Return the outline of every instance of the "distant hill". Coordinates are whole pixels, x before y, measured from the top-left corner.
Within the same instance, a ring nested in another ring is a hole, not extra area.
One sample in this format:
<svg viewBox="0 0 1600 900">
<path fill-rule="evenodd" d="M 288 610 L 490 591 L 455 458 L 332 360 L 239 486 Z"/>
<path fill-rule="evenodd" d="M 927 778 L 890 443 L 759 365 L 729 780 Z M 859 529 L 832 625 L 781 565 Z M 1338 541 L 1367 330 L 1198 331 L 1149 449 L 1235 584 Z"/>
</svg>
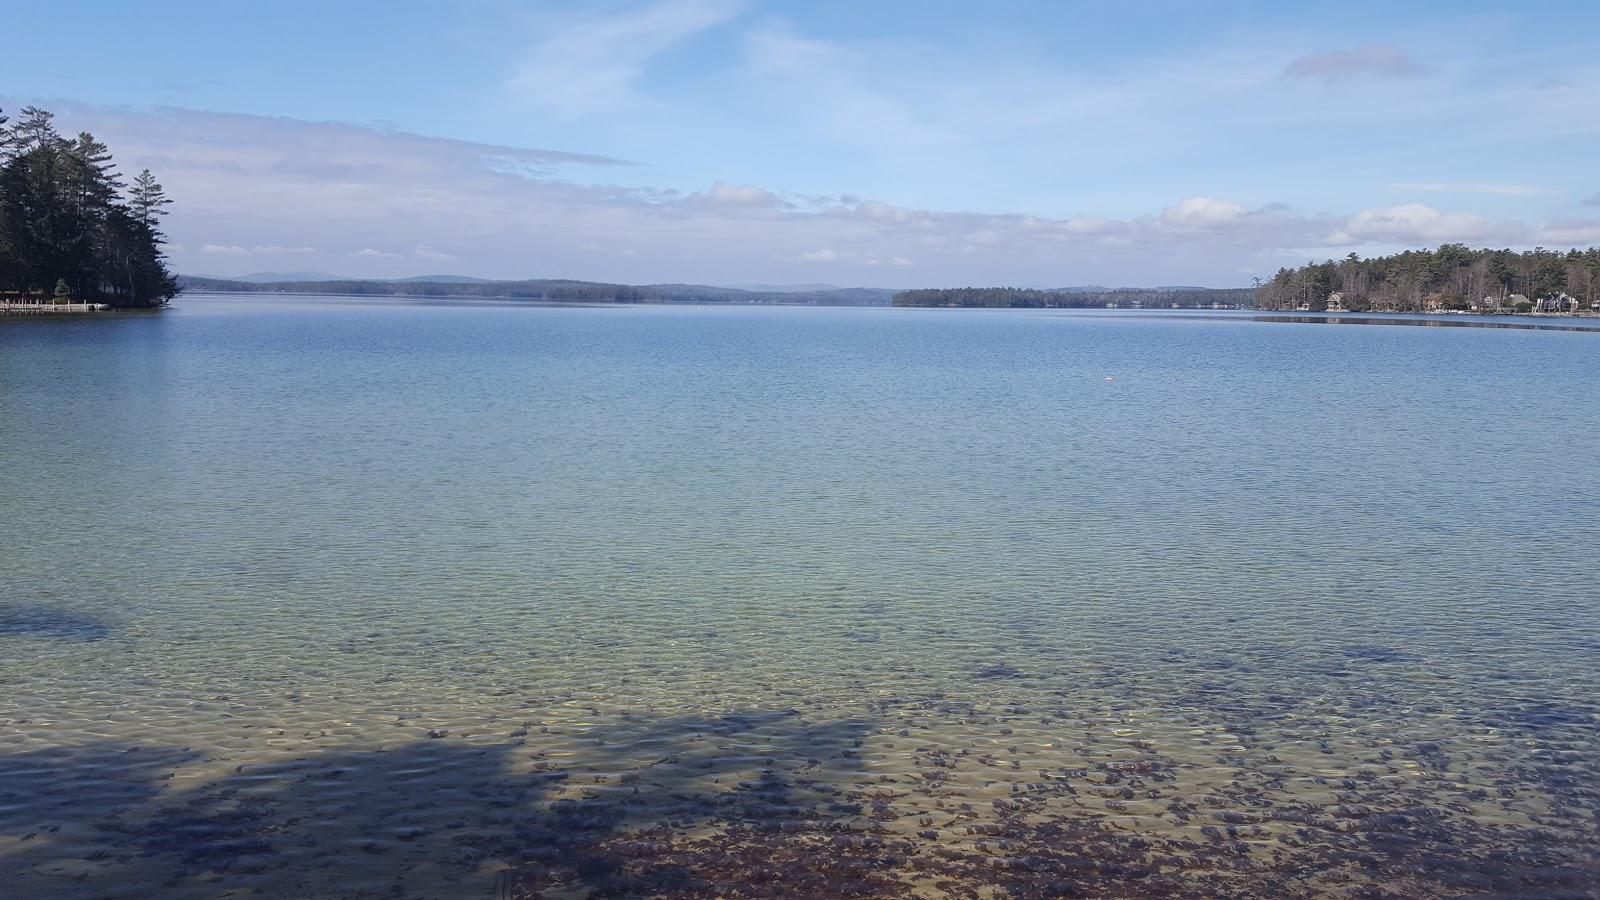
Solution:
<svg viewBox="0 0 1600 900">
<path fill-rule="evenodd" d="M 678 283 L 631 285 L 558 279 L 493 280 L 463 276 L 437 275 L 388 280 L 323 278 L 283 279 L 292 273 L 259 273 L 234 279 L 179 275 L 177 281 L 182 290 L 201 292 L 503 299 L 552 302 L 776 304 L 842 306 L 987 306 L 1156 308 L 1249 305 L 1254 297 L 1251 289 L 1212 289 L 1188 287 L 1116 288 L 1081 286 L 1042 290 L 1005 288 L 898 291 L 879 288 L 844 288 L 826 284 L 752 285 L 744 288 Z"/>
<path fill-rule="evenodd" d="M 824 283 L 810 283 L 806 284 L 752 284 L 730 285 L 724 286 L 731 289 L 759 293 L 809 293 L 841 290 L 840 286 Z"/>
<path fill-rule="evenodd" d="M 180 275 L 177 282 L 183 290 L 200 292 L 421 297 L 449 297 L 532 300 L 556 302 L 643 302 L 844 305 L 888 305 L 895 291 L 883 289 L 829 287 L 821 290 L 762 292 L 704 285 L 676 284 L 628 285 L 556 279 L 500 281 L 452 276 L 421 277 L 396 280 L 349 279 L 324 279 L 257 281 Z"/>
<path fill-rule="evenodd" d="M 339 276 L 325 273 L 311 272 L 257 272 L 245 275 L 235 276 L 227 280 L 257 283 L 290 282 L 321 281 L 331 281 L 340 280 Z"/>
<path fill-rule="evenodd" d="M 1233 288 L 1209 288 L 1200 286 L 1182 285 L 1168 285 L 1152 287 L 1120 287 L 1114 288 L 1097 285 L 1085 285 L 1048 289 L 1052 292 L 1074 294 L 1107 294 L 1123 292 L 1137 293 L 1160 292 L 1172 293 L 1193 292 L 1200 292 L 1214 290 L 1238 290 Z"/>
<path fill-rule="evenodd" d="M 661 292 L 664 300 L 669 302 L 794 304 L 852 306 L 888 305 L 896 292 L 890 289 L 824 287 L 820 289 L 769 291 L 760 291 L 692 284 L 652 284 L 643 287 Z"/>
<path fill-rule="evenodd" d="M 258 284 L 322 282 L 370 281 L 449 283 L 476 284 L 488 282 L 492 279 L 455 275 L 427 275 L 390 279 L 356 279 L 320 272 L 272 272 L 268 271 L 236 276 L 193 275 L 189 277 L 223 281 L 246 282 Z"/>
<path fill-rule="evenodd" d="M 234 293 L 417 297 L 453 297 L 588 302 L 660 302 L 663 298 L 655 292 L 635 286 L 554 279 L 514 281 L 396 281 L 360 279 L 256 282 L 179 275 L 179 288 L 188 291 Z"/>
</svg>

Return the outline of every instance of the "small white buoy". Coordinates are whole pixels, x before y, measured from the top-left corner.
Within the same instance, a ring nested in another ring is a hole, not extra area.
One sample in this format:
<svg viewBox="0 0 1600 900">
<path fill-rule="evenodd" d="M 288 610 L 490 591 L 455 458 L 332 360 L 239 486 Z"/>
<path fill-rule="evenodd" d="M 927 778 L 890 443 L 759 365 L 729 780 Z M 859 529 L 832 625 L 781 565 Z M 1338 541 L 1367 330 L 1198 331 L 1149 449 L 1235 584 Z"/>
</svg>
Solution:
<svg viewBox="0 0 1600 900">
<path fill-rule="evenodd" d="M 1106 376 L 1104 380 L 1108 382 L 1112 382 L 1116 379 L 1112 376 Z"/>
</svg>

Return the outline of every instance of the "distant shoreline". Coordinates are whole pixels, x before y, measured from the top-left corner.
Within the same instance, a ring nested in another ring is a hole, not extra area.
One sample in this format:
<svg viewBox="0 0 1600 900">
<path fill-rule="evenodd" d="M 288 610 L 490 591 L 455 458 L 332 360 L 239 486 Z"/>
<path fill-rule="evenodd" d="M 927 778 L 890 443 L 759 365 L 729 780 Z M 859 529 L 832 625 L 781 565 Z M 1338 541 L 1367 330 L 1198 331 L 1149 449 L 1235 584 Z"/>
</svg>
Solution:
<svg viewBox="0 0 1600 900">
<path fill-rule="evenodd" d="M 189 291 L 185 295 L 199 297 L 250 297 L 327 299 L 447 305 L 465 307 L 477 305 L 580 308 L 644 306 L 671 307 L 699 306 L 726 307 L 848 308 L 934 312 L 967 312 L 1064 313 L 1096 318 L 1211 319 L 1250 322 L 1304 324 L 1472 327 L 1532 330 L 1600 332 L 1600 315 L 1565 316 L 1545 314 L 1452 314 L 1405 312 L 1323 313 L 1261 309 L 1155 308 L 1051 307 L 1047 308 L 911 306 L 727 301 L 718 302 L 664 301 L 624 305 L 605 301 L 549 301 L 513 297 L 407 296 L 316 293 Z"/>
</svg>

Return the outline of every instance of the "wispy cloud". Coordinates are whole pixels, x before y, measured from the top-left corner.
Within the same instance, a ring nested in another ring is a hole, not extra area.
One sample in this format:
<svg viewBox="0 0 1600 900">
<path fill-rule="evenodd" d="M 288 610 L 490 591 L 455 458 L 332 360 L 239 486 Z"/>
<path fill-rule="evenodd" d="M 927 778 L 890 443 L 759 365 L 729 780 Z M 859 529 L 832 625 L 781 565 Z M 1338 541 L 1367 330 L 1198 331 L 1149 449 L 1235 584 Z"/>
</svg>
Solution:
<svg viewBox="0 0 1600 900">
<path fill-rule="evenodd" d="M 461 256 L 445 252 L 435 250 L 424 247 L 418 247 L 410 254 L 418 260 L 437 261 L 445 262 L 461 260 Z"/>
<path fill-rule="evenodd" d="M 1597 193 L 1585 199 L 1581 203 L 1582 206 L 1600 207 L 1600 193 Z"/>
<path fill-rule="evenodd" d="M 1290 79 L 1312 79 L 1332 81 L 1360 77 L 1399 78 L 1419 75 L 1425 70 L 1400 49 L 1387 46 L 1366 46 L 1352 49 L 1311 53 L 1292 60 L 1283 71 L 1283 77 Z"/>
<path fill-rule="evenodd" d="M 1391 184 L 1390 187 L 1397 190 L 1430 193 L 1446 193 L 1492 195 L 1499 196 L 1532 196 L 1551 193 L 1548 189 L 1529 185 L 1455 183 L 1416 183 L 1404 182 Z"/>
<path fill-rule="evenodd" d="M 201 246 L 201 252 L 214 255 L 230 255 L 234 256 L 247 255 L 273 256 L 288 255 L 311 255 L 319 252 L 314 248 L 305 246 L 260 245 L 249 246 L 212 244 L 208 243 Z M 178 249 L 175 244 L 171 249 Z"/>
<path fill-rule="evenodd" d="M 604 111 L 631 96 L 633 86 L 656 57 L 692 37 L 738 16 L 745 8 L 744 0 L 670 0 L 622 11 L 575 17 L 549 17 L 537 23 L 547 33 L 530 46 L 507 81 L 507 88 L 520 103 L 567 116 Z"/>
</svg>

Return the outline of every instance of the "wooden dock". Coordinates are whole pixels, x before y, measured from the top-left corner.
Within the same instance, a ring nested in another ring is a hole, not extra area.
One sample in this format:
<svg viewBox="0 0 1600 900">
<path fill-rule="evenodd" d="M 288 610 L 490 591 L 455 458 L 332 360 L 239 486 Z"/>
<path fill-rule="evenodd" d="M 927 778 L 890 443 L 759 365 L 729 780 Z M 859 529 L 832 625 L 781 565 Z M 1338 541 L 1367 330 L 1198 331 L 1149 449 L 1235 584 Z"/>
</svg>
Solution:
<svg viewBox="0 0 1600 900">
<path fill-rule="evenodd" d="M 67 314 L 99 312 L 109 310 L 109 305 L 101 303 L 80 302 L 58 303 L 44 302 L 0 301 L 0 314 Z"/>
</svg>

